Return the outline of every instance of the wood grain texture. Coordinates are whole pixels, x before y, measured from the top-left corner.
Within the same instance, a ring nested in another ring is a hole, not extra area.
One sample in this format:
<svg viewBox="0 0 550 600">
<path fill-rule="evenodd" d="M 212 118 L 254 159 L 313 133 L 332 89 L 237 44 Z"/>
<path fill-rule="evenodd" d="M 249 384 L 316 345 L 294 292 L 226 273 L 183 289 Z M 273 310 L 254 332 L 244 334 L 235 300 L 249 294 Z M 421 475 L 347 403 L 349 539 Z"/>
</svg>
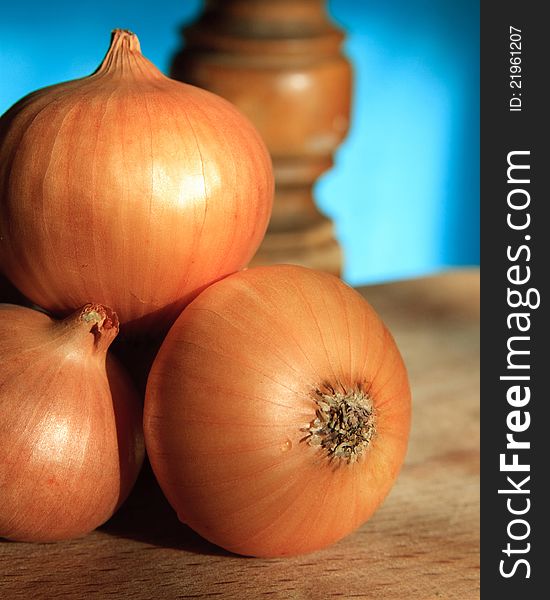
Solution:
<svg viewBox="0 0 550 600">
<path fill-rule="evenodd" d="M 145 469 L 129 501 L 109 523 L 85 538 L 57 544 L 29 544 L 0 542 L 0 597 L 8 599 L 107 598 L 164 599 L 189 598 L 326 600 L 330 598 L 408 600 L 470 599 L 479 598 L 479 271 L 467 270 L 416 280 L 362 288 L 361 292 L 381 314 L 398 342 L 408 366 L 413 393 L 413 426 L 407 460 L 393 491 L 372 519 L 352 535 L 325 551 L 289 559 L 257 559 L 236 557 L 210 544 L 179 523 L 156 486 L 149 469 Z"/>
</svg>

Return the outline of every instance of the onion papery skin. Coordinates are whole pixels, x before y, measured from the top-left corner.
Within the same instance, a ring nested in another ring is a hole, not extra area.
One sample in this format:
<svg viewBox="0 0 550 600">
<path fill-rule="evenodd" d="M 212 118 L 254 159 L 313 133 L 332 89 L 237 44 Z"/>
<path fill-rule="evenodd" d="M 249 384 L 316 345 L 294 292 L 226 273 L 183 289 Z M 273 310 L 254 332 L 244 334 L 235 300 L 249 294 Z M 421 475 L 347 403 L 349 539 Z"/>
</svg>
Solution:
<svg viewBox="0 0 550 600">
<path fill-rule="evenodd" d="M 214 544 L 239 554 L 263 557 L 295 555 L 322 549 L 352 532 L 373 514 L 393 485 L 406 454 L 411 412 L 410 388 L 404 363 L 392 336 L 370 305 L 356 292 L 333 276 L 299 267 L 282 265 L 249 269 L 230 276 L 208 288 L 184 310 L 164 340 L 149 375 L 144 411 L 144 434 L 149 458 L 159 484 L 181 520 Z M 329 456 L 324 448 L 310 445 L 305 432 L 317 416 L 316 390 L 362 389 L 367 393 L 374 410 L 376 432 L 363 453 L 353 462 Z"/>
<path fill-rule="evenodd" d="M 119 330 L 116 315 L 101 305 L 88 305 L 62 321 L 54 321 L 46 314 L 27 308 L 2 303 L 0 313 L 0 536 L 15 541 L 45 542 L 69 539 L 85 535 L 109 519 L 129 494 L 140 470 L 144 455 L 141 403 L 128 376 L 106 350 Z"/>
<path fill-rule="evenodd" d="M 271 212 L 273 197 L 273 174 L 269 153 L 253 125 L 229 102 L 209 92 L 165 77 L 141 52 L 136 35 L 117 29 L 102 65 L 91 76 L 41 89 L 23 98 L 3 115 L 0 121 L 0 263 L 7 277 L 33 302 L 57 315 L 65 315 L 93 299 L 116 310 L 124 331 L 163 333 L 192 298 L 209 284 L 246 266 L 263 238 Z"/>
</svg>

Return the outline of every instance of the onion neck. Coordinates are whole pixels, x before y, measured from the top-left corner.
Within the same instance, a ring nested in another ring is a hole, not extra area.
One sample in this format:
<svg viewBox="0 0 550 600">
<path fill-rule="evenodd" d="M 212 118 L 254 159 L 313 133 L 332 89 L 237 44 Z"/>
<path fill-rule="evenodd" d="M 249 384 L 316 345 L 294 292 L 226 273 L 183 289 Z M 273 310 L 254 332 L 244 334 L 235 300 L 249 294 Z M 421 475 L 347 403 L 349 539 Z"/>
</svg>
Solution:
<svg viewBox="0 0 550 600">
<path fill-rule="evenodd" d="M 109 76 L 114 78 L 134 80 L 159 80 L 167 78 L 149 60 L 142 55 L 139 39 L 133 32 L 123 29 L 115 29 L 112 33 L 110 46 L 100 66 L 91 77 L 102 77 Z"/>
<path fill-rule="evenodd" d="M 326 383 L 321 388 L 314 391 L 313 397 L 317 406 L 315 419 L 303 431 L 308 432 L 305 440 L 309 445 L 323 449 L 327 458 L 332 462 L 354 463 L 365 453 L 376 433 L 376 416 L 372 400 L 366 391 L 359 385 L 351 389 L 343 388 L 337 389 Z"/>
<path fill-rule="evenodd" d="M 80 347 L 95 353 L 102 355 L 106 354 L 109 347 L 118 334 L 119 328 L 119 321 L 115 312 L 110 308 L 100 304 L 88 304 L 61 321 L 55 322 L 54 327 L 61 331 L 62 335 L 66 335 L 70 337 L 71 343 L 75 343 Z"/>
</svg>

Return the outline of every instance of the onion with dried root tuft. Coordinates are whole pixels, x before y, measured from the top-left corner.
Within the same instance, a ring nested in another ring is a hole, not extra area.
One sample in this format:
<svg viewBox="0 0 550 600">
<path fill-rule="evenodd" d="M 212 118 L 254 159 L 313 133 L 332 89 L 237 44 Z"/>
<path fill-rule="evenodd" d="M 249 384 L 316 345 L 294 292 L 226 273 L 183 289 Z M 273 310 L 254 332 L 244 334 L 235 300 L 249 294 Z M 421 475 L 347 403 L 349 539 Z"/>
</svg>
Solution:
<svg viewBox="0 0 550 600">
<path fill-rule="evenodd" d="M 148 380 L 144 414 L 145 441 L 151 464 L 162 489 L 181 520 L 209 540 L 235 553 L 258 556 L 283 556 L 315 551 L 349 534 L 371 516 L 392 487 L 405 456 L 410 426 L 410 391 L 405 367 L 393 337 L 372 308 L 360 295 L 333 276 L 294 266 L 258 267 L 235 274 L 209 287 L 184 310 L 161 345 Z"/>
</svg>

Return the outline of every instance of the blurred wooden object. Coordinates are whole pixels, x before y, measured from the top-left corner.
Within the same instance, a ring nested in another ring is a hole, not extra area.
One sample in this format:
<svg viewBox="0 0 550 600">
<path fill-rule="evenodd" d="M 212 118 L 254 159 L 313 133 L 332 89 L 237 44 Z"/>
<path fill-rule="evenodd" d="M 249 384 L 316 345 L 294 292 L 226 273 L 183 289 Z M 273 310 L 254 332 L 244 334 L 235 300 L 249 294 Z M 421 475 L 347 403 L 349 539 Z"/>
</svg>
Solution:
<svg viewBox="0 0 550 600">
<path fill-rule="evenodd" d="M 341 251 L 334 237 L 332 222 L 320 213 L 313 202 L 312 187 L 319 176 L 331 167 L 333 154 L 347 133 L 350 114 L 351 66 L 340 50 L 344 35 L 329 20 L 323 0 L 207 0 L 204 12 L 197 22 L 184 29 L 185 47 L 174 59 L 170 76 L 210 90 L 228 99 L 250 118 L 259 130 L 271 153 L 275 172 L 276 190 L 273 216 L 264 242 L 252 264 L 289 263 L 301 264 L 339 274 L 341 269 Z"/>
</svg>

